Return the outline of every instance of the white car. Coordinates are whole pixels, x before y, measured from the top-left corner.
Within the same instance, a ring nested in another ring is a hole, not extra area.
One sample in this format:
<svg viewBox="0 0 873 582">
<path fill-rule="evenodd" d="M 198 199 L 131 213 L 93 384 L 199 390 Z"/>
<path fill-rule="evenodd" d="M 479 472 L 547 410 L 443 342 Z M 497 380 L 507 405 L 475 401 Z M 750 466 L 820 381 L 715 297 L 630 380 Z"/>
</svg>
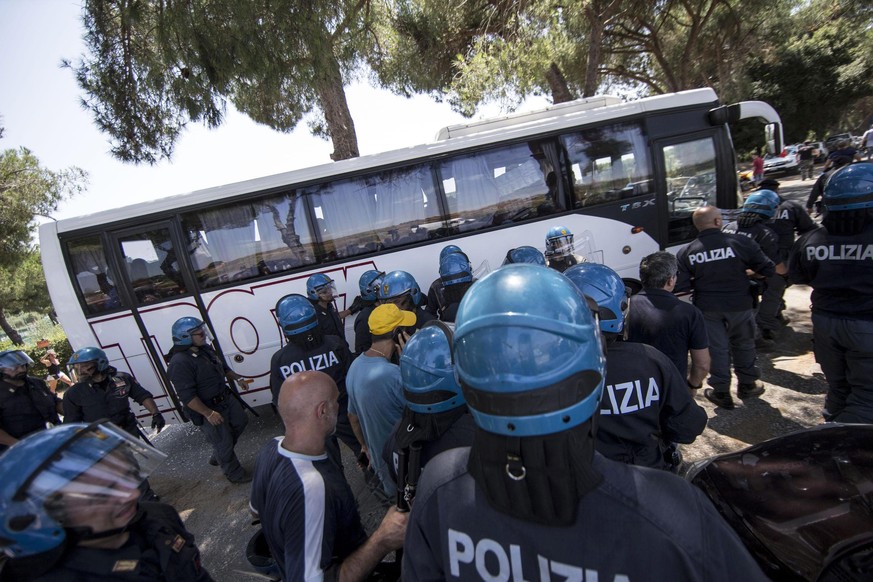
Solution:
<svg viewBox="0 0 873 582">
<path fill-rule="evenodd" d="M 788 174 L 799 172 L 799 163 L 798 154 L 796 146 L 787 146 L 780 155 L 774 156 L 769 154 L 765 157 L 764 164 L 764 176 L 780 173 Z"/>
</svg>

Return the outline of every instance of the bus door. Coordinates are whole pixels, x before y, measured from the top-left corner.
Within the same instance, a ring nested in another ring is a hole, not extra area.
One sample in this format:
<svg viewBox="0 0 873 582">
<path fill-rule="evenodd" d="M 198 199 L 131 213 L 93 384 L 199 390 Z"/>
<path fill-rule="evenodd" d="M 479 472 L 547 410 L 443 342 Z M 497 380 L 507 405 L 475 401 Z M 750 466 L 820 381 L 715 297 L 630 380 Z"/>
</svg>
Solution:
<svg viewBox="0 0 873 582">
<path fill-rule="evenodd" d="M 697 233 L 692 223 L 692 214 L 697 208 L 708 205 L 717 206 L 720 176 L 717 161 L 717 141 L 715 132 L 700 132 L 655 142 L 655 161 L 658 190 L 667 194 L 658 198 L 660 203 L 659 216 L 663 246 L 674 254 L 683 246 L 695 238 Z"/>
<path fill-rule="evenodd" d="M 195 288 L 184 262 L 179 260 L 179 250 L 184 248 L 169 221 L 147 224 L 110 233 L 110 243 L 115 252 L 116 268 L 122 281 L 118 288 L 124 296 L 125 304 L 132 306 L 130 316 L 114 319 L 115 329 L 112 334 L 119 342 L 130 371 L 142 385 L 156 394 L 155 400 L 162 411 L 173 408 L 177 416 L 177 421 L 185 420 L 180 412 L 182 408 L 166 376 L 168 356 L 172 347 L 171 326 L 179 317 L 190 316 L 206 321 L 196 298 L 191 292 Z"/>
</svg>

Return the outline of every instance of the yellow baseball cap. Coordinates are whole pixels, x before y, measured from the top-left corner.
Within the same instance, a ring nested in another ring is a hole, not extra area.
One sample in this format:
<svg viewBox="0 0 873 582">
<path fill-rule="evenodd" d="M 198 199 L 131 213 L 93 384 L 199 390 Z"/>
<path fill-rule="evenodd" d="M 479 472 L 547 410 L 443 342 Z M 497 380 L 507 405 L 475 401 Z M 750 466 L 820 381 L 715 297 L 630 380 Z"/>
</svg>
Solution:
<svg viewBox="0 0 873 582">
<path fill-rule="evenodd" d="M 401 326 L 405 327 L 414 325 L 417 319 L 416 314 L 412 312 L 401 310 L 394 304 L 384 304 L 375 308 L 369 317 L 368 323 L 371 334 L 378 336 L 386 334 Z"/>
</svg>

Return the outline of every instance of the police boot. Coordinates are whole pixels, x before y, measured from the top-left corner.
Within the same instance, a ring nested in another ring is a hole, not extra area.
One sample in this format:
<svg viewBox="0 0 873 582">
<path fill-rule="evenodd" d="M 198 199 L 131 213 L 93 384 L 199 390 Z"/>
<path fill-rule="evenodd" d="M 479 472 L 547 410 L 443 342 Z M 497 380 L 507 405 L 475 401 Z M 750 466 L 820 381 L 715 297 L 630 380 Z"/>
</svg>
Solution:
<svg viewBox="0 0 873 582">
<path fill-rule="evenodd" d="M 717 392 L 711 388 L 706 388 L 704 391 L 704 395 L 706 399 L 720 407 L 727 409 L 733 409 L 735 406 L 731 396 L 729 392 Z"/>
<path fill-rule="evenodd" d="M 740 399 L 745 399 L 758 396 L 764 393 L 765 389 L 763 384 L 759 381 L 745 383 L 741 382 L 738 386 L 737 394 Z"/>
</svg>

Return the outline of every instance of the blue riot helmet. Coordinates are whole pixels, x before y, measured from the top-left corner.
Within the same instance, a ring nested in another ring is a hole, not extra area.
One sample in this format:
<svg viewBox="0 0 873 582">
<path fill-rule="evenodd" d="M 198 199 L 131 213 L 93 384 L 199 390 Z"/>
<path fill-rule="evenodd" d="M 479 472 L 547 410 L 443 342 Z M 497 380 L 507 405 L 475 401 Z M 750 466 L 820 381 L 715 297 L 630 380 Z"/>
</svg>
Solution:
<svg viewBox="0 0 873 582">
<path fill-rule="evenodd" d="M 139 485 L 167 456 L 163 453 L 141 442 L 113 424 L 104 421 L 88 425 L 81 423 L 66 424 L 32 434 L 9 448 L 0 458 L 0 515 L 0 553 L 14 559 L 30 559 L 29 568 L 48 570 L 62 553 L 68 537 L 84 540 L 107 535 L 107 530 L 94 530 L 94 524 L 103 522 L 98 518 L 108 513 L 115 516 L 126 513 L 133 521 L 140 492 Z"/>
<path fill-rule="evenodd" d="M 550 229 L 547 234 L 545 240 L 546 250 L 546 254 L 566 256 L 574 253 L 574 235 L 570 230 L 562 226 L 555 226 Z"/>
<path fill-rule="evenodd" d="M 867 161 L 844 166 L 832 172 L 828 178 L 823 191 L 823 204 L 828 211 L 858 210 L 868 208 L 873 208 L 873 164 Z"/>
<path fill-rule="evenodd" d="M 95 363 L 97 373 L 102 373 L 106 371 L 109 366 L 109 361 L 107 355 L 102 349 L 95 347 L 85 347 L 73 353 L 67 364 L 71 366 L 88 363 Z"/>
<path fill-rule="evenodd" d="M 306 282 L 307 294 L 310 299 L 317 302 L 320 298 L 319 295 L 328 290 L 332 291 L 332 298 L 336 293 L 336 289 L 333 279 L 322 273 L 318 273 L 309 277 Z"/>
<path fill-rule="evenodd" d="M 378 290 L 385 273 L 377 270 L 368 270 L 359 277 L 359 286 L 361 298 L 370 301 L 375 301 L 377 298 Z"/>
<path fill-rule="evenodd" d="M 765 189 L 754 191 L 747 199 L 742 208 L 742 212 L 750 212 L 758 214 L 767 218 L 772 218 L 781 201 L 780 197 L 775 192 Z"/>
<path fill-rule="evenodd" d="M 204 322 L 194 317 L 186 316 L 175 321 L 171 329 L 173 344 L 179 347 L 187 347 L 193 345 L 192 334 L 204 327 Z"/>
<path fill-rule="evenodd" d="M 285 337 L 289 337 L 303 333 L 316 327 L 318 323 L 317 314 L 313 304 L 304 296 L 297 294 L 292 294 L 282 297 L 277 303 L 275 309 L 276 315 Z"/>
<path fill-rule="evenodd" d="M 419 286 L 414 277 L 406 271 L 396 270 L 385 275 L 380 286 L 378 294 L 378 299 L 384 302 L 399 300 L 405 296 L 409 296 L 412 302 L 413 306 L 419 306 L 421 299 L 421 294 Z"/>
<path fill-rule="evenodd" d="M 629 293 L 625 283 L 617 273 L 608 266 L 596 263 L 582 263 L 569 268 L 563 273 L 583 295 L 592 299 L 598 306 L 600 329 L 603 332 L 619 334 L 623 332 L 626 318 L 629 307 Z"/>
<path fill-rule="evenodd" d="M 509 250 L 504 260 L 503 265 L 519 263 L 528 263 L 537 265 L 546 266 L 546 262 L 542 252 L 531 246 L 521 246 L 510 250 Z"/>
<path fill-rule="evenodd" d="M 458 246 L 454 245 L 447 245 L 440 251 L 439 259 L 441 260 L 447 256 L 453 254 L 460 254 L 466 258 L 467 256 Z"/>
<path fill-rule="evenodd" d="M 456 253 L 447 255 L 440 260 L 439 270 L 440 280 L 443 286 L 445 287 L 467 282 L 473 282 L 472 266 L 465 255 Z"/>
<path fill-rule="evenodd" d="M 20 381 L 25 379 L 27 375 L 27 370 L 13 376 L 11 372 L 16 368 L 20 366 L 31 366 L 34 362 L 23 350 L 4 350 L 0 352 L 0 373 L 7 378 Z"/>
<path fill-rule="evenodd" d="M 428 414 L 440 413 L 460 407 L 465 403 L 460 387 L 454 375 L 454 367 L 452 361 L 452 330 L 442 322 L 431 321 L 412 336 L 406 345 L 400 358 L 400 369 L 405 398 L 407 407 L 414 412 Z"/>
<path fill-rule="evenodd" d="M 462 300 L 457 315 L 453 346 L 455 368 L 465 399 L 478 426 L 487 432 L 505 436 L 527 437 L 553 434 L 573 428 L 589 420 L 598 407 L 605 377 L 605 360 L 594 318 L 584 299 L 566 278 L 555 271 L 528 264 L 515 264 L 502 267 L 475 283 Z"/>
</svg>

